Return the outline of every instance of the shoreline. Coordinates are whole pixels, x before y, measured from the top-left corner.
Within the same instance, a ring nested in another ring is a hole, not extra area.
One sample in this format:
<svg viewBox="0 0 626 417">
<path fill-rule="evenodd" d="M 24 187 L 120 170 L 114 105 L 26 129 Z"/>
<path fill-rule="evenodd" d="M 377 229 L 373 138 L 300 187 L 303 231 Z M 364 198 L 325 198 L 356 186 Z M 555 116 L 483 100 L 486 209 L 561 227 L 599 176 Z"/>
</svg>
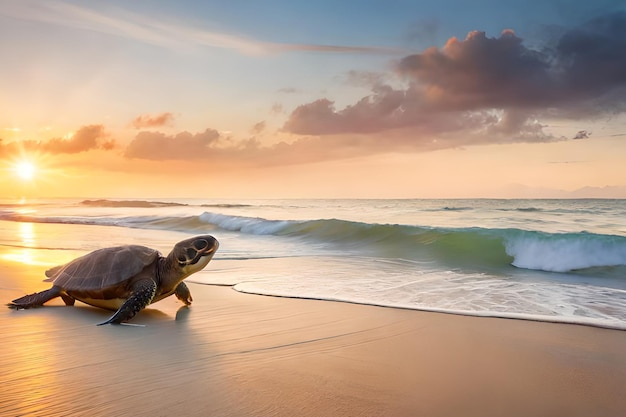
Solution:
<svg viewBox="0 0 626 417">
<path fill-rule="evenodd" d="M 139 415 L 164 416 L 172 414 L 226 416 L 486 416 L 620 416 L 626 414 L 626 400 L 622 389 L 626 384 L 626 332 L 579 325 L 467 316 L 337 302 L 244 294 L 223 286 L 188 283 L 195 301 L 188 309 L 172 297 L 150 306 L 130 322 L 144 326 L 95 326 L 111 313 L 79 303 L 67 308 L 59 299 L 42 308 L 16 311 L 4 307 L 0 312 L 3 327 L 0 343 L 5 348 L 0 356 L 0 382 L 5 390 L 0 403 L 0 415 Z M 44 290 L 42 268 L 0 260 L 0 293 L 6 303 L 24 292 Z"/>
<path fill-rule="evenodd" d="M 483 318 L 490 318 L 508 320 L 517 320 L 541 323 L 560 324 L 591 327 L 610 330 L 622 331 L 626 331 L 626 322 L 622 322 L 613 324 L 609 323 L 600 323 L 591 318 L 581 317 L 574 319 L 558 316 L 543 316 L 537 317 L 533 315 L 529 314 L 482 312 L 480 311 L 451 310 L 432 308 L 423 308 L 391 305 L 342 300 L 318 298 L 312 297 L 265 294 L 260 292 L 246 291 L 241 291 L 233 288 L 238 284 L 215 284 L 196 282 L 192 279 L 188 282 L 193 282 L 199 285 L 222 287 L 231 287 L 235 291 L 239 293 L 266 297 L 270 297 L 327 302 L 342 303 L 357 305 L 404 310 L 429 313 L 446 314 L 456 316 Z"/>
</svg>

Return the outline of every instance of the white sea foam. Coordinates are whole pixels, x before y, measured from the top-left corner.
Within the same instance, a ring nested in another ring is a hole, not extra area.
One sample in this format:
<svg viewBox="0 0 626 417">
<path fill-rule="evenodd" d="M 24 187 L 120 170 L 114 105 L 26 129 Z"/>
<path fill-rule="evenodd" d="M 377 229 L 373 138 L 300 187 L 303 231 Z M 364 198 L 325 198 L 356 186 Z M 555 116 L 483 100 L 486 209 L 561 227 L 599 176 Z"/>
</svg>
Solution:
<svg viewBox="0 0 626 417">
<path fill-rule="evenodd" d="M 522 280 L 483 274 L 478 274 L 432 269 L 429 265 L 397 260 L 382 261 L 370 258 L 354 258 L 346 259 L 330 256 L 306 257 L 256 260 L 234 270 L 221 267 L 218 274 L 200 273 L 190 279 L 195 282 L 233 285 L 236 291 L 256 294 L 298 298 L 306 298 L 469 315 L 511 318 L 591 325 L 626 330 L 626 290 L 587 285 L 576 285 L 536 280 L 531 277 Z"/>
<path fill-rule="evenodd" d="M 594 267 L 600 267 L 626 265 L 626 238 L 616 236 L 594 235 L 582 233 L 576 234 L 550 235 L 535 233 L 528 233 L 505 240 L 506 253 L 514 258 L 513 265 L 522 268 L 555 272 L 565 272 Z"/>
</svg>

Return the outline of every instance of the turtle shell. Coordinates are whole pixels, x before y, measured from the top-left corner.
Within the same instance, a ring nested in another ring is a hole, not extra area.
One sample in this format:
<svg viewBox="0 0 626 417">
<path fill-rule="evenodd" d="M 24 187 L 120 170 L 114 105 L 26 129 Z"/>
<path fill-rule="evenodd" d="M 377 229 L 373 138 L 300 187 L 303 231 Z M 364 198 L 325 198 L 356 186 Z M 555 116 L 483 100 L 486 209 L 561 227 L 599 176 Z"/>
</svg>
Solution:
<svg viewBox="0 0 626 417">
<path fill-rule="evenodd" d="M 48 278 L 43 281 L 53 282 L 55 286 L 71 291 L 84 290 L 95 290 L 113 287 L 128 280 L 140 272 L 147 266 L 156 261 L 162 255 L 157 251 L 147 247 L 136 245 L 105 248 L 97 250 L 73 260 L 66 264 L 49 269 L 45 273 Z"/>
</svg>

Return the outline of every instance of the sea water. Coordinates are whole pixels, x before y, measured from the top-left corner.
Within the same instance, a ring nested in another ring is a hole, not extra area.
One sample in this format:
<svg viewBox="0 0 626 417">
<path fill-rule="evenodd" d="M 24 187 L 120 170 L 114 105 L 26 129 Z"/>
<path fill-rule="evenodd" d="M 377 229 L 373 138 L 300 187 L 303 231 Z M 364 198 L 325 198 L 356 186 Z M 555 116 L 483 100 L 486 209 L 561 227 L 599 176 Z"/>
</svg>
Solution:
<svg viewBox="0 0 626 417">
<path fill-rule="evenodd" d="M 101 247 L 125 243 L 142 244 L 157 248 L 166 254 L 175 242 L 195 234 L 213 234 L 220 242 L 220 249 L 208 268 L 187 279 L 200 284 L 230 285 L 237 291 L 266 295 L 329 300 L 471 315 L 515 318 L 585 324 L 626 330 L 626 200 L 212 200 L 192 199 L 124 200 L 105 200 L 0 201 L 0 220 L 20 224 L 53 223 L 68 226 L 68 237 L 30 239 L 6 234 L 0 237 L 0 245 L 80 254 Z M 130 232 L 124 241 L 101 235 L 69 236 L 72 225 L 122 228 Z"/>
</svg>

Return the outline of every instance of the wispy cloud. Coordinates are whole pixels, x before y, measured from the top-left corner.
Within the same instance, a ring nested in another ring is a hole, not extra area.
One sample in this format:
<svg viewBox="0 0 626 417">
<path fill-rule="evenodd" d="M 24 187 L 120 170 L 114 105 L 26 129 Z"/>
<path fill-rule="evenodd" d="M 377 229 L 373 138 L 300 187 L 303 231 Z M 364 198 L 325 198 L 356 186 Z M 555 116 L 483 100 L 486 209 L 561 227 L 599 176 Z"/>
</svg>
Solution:
<svg viewBox="0 0 626 417">
<path fill-rule="evenodd" d="M 174 118 L 173 114 L 169 112 L 166 112 L 155 115 L 149 115 L 147 114 L 138 116 L 131 122 L 131 126 L 136 129 L 147 128 L 160 127 L 168 125 L 172 123 Z"/>
<path fill-rule="evenodd" d="M 304 44 L 267 42 L 236 34 L 185 25 L 169 20 L 137 14 L 129 10 L 107 6 L 105 11 L 60 1 L 41 1 L 24 0 L 17 2 L 9 2 L 0 9 L 0 14 L 24 20 L 41 22 L 128 38 L 136 41 L 167 48 L 177 49 L 184 45 L 192 45 L 230 49 L 246 55 L 259 55 L 290 52 L 311 52 L 372 54 L 395 54 L 406 52 L 398 49 L 372 46 L 359 46 Z"/>
</svg>

